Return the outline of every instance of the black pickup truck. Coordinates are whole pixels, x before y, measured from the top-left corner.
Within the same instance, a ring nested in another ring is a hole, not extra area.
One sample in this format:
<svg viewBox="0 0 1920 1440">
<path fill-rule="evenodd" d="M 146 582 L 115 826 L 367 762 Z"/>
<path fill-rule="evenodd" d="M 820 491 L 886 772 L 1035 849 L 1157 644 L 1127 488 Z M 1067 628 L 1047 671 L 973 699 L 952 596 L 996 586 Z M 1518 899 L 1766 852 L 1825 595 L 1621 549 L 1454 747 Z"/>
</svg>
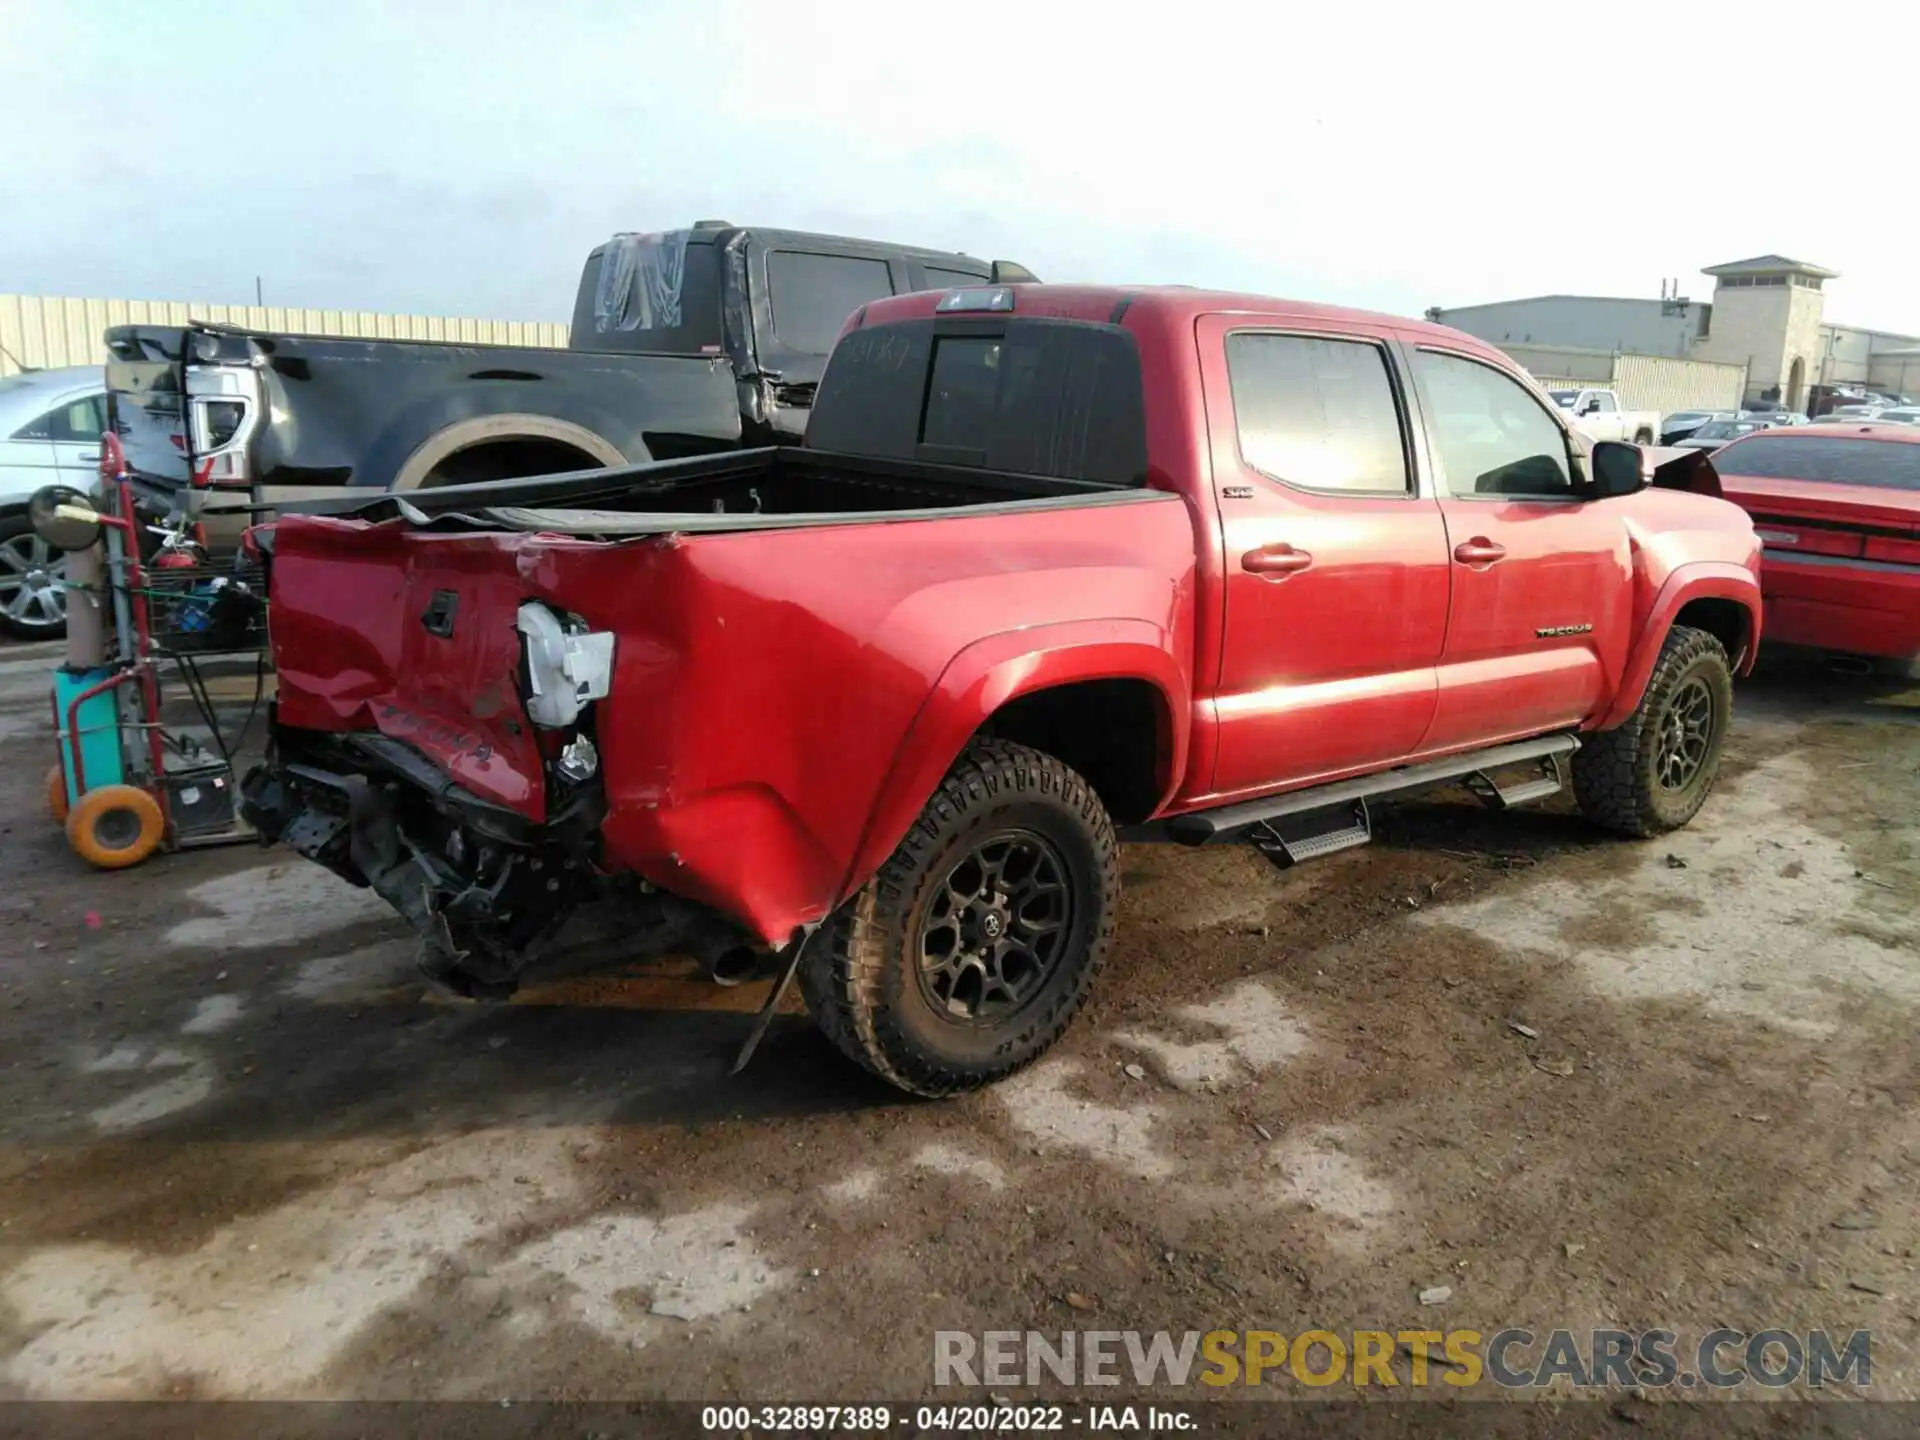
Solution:
<svg viewBox="0 0 1920 1440">
<path fill-rule="evenodd" d="M 107 332 L 109 412 L 138 492 L 156 508 L 198 511 L 336 497 L 347 487 L 386 491 L 566 472 L 799 441 L 828 352 L 846 318 L 870 300 L 894 294 L 1031 278 L 1020 266 L 888 243 L 703 221 L 686 230 L 616 236 L 591 252 L 582 270 L 567 349 L 276 334 L 211 325 L 114 327 Z"/>
</svg>

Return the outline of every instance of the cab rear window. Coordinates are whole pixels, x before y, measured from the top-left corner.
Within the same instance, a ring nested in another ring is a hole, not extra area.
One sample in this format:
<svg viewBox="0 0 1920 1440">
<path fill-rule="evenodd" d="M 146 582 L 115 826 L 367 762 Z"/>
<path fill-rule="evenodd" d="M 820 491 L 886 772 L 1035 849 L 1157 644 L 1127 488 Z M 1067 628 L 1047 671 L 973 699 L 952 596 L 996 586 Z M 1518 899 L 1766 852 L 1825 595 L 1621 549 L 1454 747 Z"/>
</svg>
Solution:
<svg viewBox="0 0 1920 1440">
<path fill-rule="evenodd" d="M 622 234 L 589 255 L 577 297 L 571 332 L 571 348 L 605 353 L 716 354 L 722 349 L 721 256 L 711 237 L 679 231 L 656 234 Z"/>
<path fill-rule="evenodd" d="M 1725 447 L 1713 457 L 1714 468 L 1725 475 L 1835 483 L 1920 492 L 1920 444 L 1867 437 L 1792 436 L 1761 433 Z"/>
<path fill-rule="evenodd" d="M 1119 486 L 1142 486 L 1147 468 L 1144 411 L 1138 353 L 1131 335 L 1116 326 L 1065 320 L 1016 317 L 1005 321 L 919 320 L 853 330 L 838 343 L 822 379 L 809 420 L 806 443 L 811 448 L 888 459 L 925 461 Z"/>
</svg>

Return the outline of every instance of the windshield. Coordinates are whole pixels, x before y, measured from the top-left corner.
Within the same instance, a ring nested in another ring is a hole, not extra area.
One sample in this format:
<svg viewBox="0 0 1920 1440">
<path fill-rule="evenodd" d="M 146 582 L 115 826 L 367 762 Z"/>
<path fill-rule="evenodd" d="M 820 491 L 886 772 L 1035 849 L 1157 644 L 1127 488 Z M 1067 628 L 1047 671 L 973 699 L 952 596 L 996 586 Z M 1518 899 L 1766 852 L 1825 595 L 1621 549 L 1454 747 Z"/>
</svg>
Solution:
<svg viewBox="0 0 1920 1440">
<path fill-rule="evenodd" d="M 1572 408 L 1577 398 L 1579 392 L 1570 390 L 1555 390 L 1549 392 L 1550 397 L 1559 408 Z"/>
<path fill-rule="evenodd" d="M 1711 418 L 1712 412 L 1690 411 L 1680 411 L 1667 416 L 1669 424 L 1702 422 Z"/>
<path fill-rule="evenodd" d="M 1717 438 L 1729 438 L 1754 431 L 1757 427 L 1749 425 L 1739 425 L 1729 422 L 1711 422 L 1701 426 L 1696 430 L 1694 438 L 1712 439 Z"/>
<path fill-rule="evenodd" d="M 1716 454 L 1715 465 L 1722 474 L 1758 478 L 1777 478 L 1920 491 L 1920 445 L 1898 440 L 1882 440 L 1868 437 L 1792 436 L 1775 432 L 1758 434 Z"/>
</svg>

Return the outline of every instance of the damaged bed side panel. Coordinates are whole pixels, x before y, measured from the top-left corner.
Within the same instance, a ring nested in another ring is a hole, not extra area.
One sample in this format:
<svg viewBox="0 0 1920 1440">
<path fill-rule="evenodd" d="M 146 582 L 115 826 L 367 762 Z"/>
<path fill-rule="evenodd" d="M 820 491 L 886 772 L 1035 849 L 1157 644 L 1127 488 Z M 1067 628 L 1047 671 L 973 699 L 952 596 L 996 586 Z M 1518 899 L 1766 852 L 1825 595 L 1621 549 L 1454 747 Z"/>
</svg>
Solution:
<svg viewBox="0 0 1920 1440">
<path fill-rule="evenodd" d="M 672 893 L 713 906 L 773 945 L 783 945 L 865 880 L 855 862 L 899 838 L 870 834 L 889 776 L 901 767 L 902 745 L 931 705 L 953 658 L 984 635 L 1115 619 L 1156 643 L 1160 656 L 1191 656 L 1192 527 L 1183 503 L 1172 497 L 1059 512 L 1007 512 L 823 529 L 657 537 L 612 544 L 534 534 L 450 533 L 311 517 L 283 522 L 276 538 L 274 605 L 277 654 L 327 659 L 281 670 L 280 723 L 316 731 L 375 730 L 416 747 L 472 794 L 538 821 L 545 815 L 541 754 L 522 699 L 517 607 L 539 599 L 615 636 L 612 688 L 593 712 L 607 810 L 599 830 L 608 868 L 631 870 Z M 1170 722 L 1185 716 L 1192 683 L 1186 660 L 1162 661 Z M 452 636 L 430 634 L 421 618 L 444 591 L 452 594 Z M 984 715 L 941 728 L 957 748 Z M 1012 686 L 1046 678 L 1035 665 Z"/>
</svg>

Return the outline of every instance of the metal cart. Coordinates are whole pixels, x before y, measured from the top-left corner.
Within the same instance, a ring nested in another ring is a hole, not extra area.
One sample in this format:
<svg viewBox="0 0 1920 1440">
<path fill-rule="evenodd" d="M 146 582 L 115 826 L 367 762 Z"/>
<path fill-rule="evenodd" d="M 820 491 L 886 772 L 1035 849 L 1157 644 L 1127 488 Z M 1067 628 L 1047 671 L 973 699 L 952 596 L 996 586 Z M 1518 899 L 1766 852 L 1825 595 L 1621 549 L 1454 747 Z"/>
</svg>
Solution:
<svg viewBox="0 0 1920 1440">
<path fill-rule="evenodd" d="M 55 672 L 52 700 L 59 759 L 48 775 L 48 802 L 75 852 L 98 868 L 119 869 L 138 864 L 156 851 L 233 842 L 253 837 L 237 813 L 234 763 L 268 686 L 264 577 L 256 557 L 211 561 L 196 529 L 184 521 L 152 527 L 140 517 L 117 436 L 103 440 L 100 503 L 71 487 L 45 487 L 30 502 L 32 523 L 48 542 L 70 552 L 105 547 L 99 596 L 110 620 L 110 652 L 98 663 L 70 663 Z M 253 703 L 237 729 L 223 729 L 206 667 L 245 669 L 252 662 Z M 193 704 L 206 739 L 162 724 L 163 674 L 178 681 Z"/>
</svg>

